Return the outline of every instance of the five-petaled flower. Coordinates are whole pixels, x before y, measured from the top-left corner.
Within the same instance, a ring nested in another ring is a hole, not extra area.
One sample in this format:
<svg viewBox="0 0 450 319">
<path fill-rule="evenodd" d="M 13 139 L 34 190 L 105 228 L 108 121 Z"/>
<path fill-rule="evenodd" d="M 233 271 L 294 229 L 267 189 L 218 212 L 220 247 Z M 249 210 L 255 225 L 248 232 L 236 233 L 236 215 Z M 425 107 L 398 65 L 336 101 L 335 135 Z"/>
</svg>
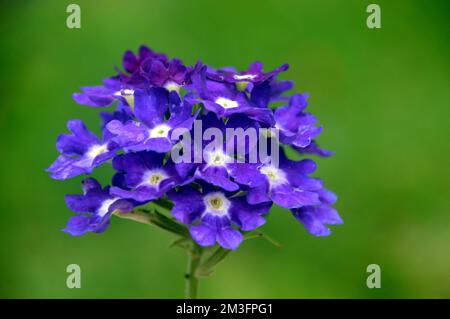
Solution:
<svg viewBox="0 0 450 319">
<path fill-rule="evenodd" d="M 75 236 L 79 236 L 89 232 L 101 233 L 108 227 L 111 214 L 116 210 L 123 212 L 128 212 L 132 210 L 134 206 L 134 202 L 111 195 L 109 186 L 102 188 L 98 181 L 92 178 L 88 178 L 82 181 L 83 187 L 83 194 L 79 195 L 66 195 L 65 199 L 68 207 L 79 215 L 70 218 L 66 227 L 63 231 Z"/>
<path fill-rule="evenodd" d="M 235 194 L 216 189 L 206 184 L 202 184 L 202 193 L 189 186 L 183 187 L 177 192 L 173 191 L 169 193 L 169 198 L 175 203 L 172 213 L 177 220 L 190 226 L 190 232 L 193 238 L 199 245 L 206 246 L 211 246 L 217 243 L 223 247 L 229 249 L 233 249 L 237 248 L 244 238 L 240 232 L 231 226 L 235 225 L 243 231 L 250 231 L 259 227 L 265 223 L 264 214 L 268 213 L 272 203 L 267 203 L 254 205 L 248 204 L 244 196 L 232 196 Z"/>
</svg>

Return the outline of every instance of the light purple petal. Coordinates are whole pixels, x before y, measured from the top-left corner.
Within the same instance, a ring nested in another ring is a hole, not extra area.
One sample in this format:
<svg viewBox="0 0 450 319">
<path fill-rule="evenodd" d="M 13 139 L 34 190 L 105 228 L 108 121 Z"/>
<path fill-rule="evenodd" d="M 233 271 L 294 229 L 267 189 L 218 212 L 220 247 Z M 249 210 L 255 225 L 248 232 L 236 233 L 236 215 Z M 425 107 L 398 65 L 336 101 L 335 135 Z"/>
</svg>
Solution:
<svg viewBox="0 0 450 319">
<path fill-rule="evenodd" d="M 163 122 L 165 113 L 168 109 L 168 100 L 167 91 L 162 88 L 152 88 L 145 90 L 136 90 L 134 93 L 134 110 L 136 117 L 150 128 L 152 128 L 157 125 Z"/>
<path fill-rule="evenodd" d="M 235 183 L 231 181 L 228 175 L 226 168 L 222 167 L 213 166 L 203 169 L 197 170 L 195 177 L 196 177 L 216 186 L 218 186 L 228 191 L 235 191 L 239 189 L 239 186 Z"/>
<path fill-rule="evenodd" d="M 193 238 L 199 245 L 204 246 L 212 246 L 215 244 L 216 240 L 216 230 L 208 226 L 204 225 L 196 225 L 190 227 L 190 233 Z"/>
<path fill-rule="evenodd" d="M 319 197 L 317 193 L 313 192 L 303 191 L 292 188 L 289 184 L 286 184 L 276 187 L 271 190 L 271 199 L 278 205 L 285 208 L 296 208 L 309 205 L 316 205 L 320 204 Z"/>
<path fill-rule="evenodd" d="M 226 228 L 220 229 L 217 235 L 217 241 L 219 245 L 225 248 L 232 250 L 236 249 L 241 243 L 243 240 L 243 235 L 238 231 L 230 227 L 231 228 Z"/>
<path fill-rule="evenodd" d="M 73 236 L 79 236 L 83 235 L 89 231 L 90 231 L 90 217 L 82 216 L 74 216 L 69 219 L 69 220 L 66 226 L 63 230 L 63 231 L 68 233 L 72 235 Z"/>
</svg>

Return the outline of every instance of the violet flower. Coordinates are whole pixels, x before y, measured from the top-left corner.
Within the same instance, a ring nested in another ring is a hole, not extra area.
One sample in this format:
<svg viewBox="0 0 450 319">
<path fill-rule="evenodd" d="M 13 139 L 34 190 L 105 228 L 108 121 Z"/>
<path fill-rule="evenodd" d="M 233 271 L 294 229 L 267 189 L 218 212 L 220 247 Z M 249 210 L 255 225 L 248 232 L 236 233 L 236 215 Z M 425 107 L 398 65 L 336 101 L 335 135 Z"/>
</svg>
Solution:
<svg viewBox="0 0 450 319">
<path fill-rule="evenodd" d="M 240 196 L 234 197 L 229 193 L 214 188 L 206 184 L 203 184 L 202 193 L 190 187 L 181 188 L 178 192 L 173 192 L 169 193 L 169 197 L 174 203 L 174 207 L 172 213 L 176 219 L 185 224 L 190 225 L 189 230 L 194 240 L 201 246 L 213 246 L 216 242 L 221 246 L 228 249 L 235 249 L 240 245 L 243 240 L 243 235 L 231 226 L 235 225 L 243 231 L 250 231 L 259 227 L 265 223 L 263 216 L 268 212 L 272 204 L 268 203 L 256 205 L 251 205 L 246 202 L 245 197 Z"/>
<path fill-rule="evenodd" d="M 117 148 L 117 144 L 111 141 L 111 135 L 105 130 L 103 139 L 99 140 L 93 133 L 89 131 L 81 120 L 72 120 L 67 123 L 68 128 L 72 134 L 61 134 L 58 138 L 56 146 L 61 155 L 57 159 L 47 170 L 51 174 L 51 178 L 64 180 L 82 174 L 90 174 L 94 168 L 113 158 L 116 153 Z"/>
<path fill-rule="evenodd" d="M 109 187 L 102 188 L 98 181 L 92 178 L 88 178 L 83 181 L 83 195 L 66 195 L 65 198 L 67 206 L 79 215 L 70 218 L 66 227 L 62 230 L 74 236 L 84 235 L 88 232 L 101 233 L 107 229 L 112 212 L 118 210 L 124 213 L 130 212 L 134 207 L 132 202 L 110 194 Z"/>
<path fill-rule="evenodd" d="M 149 150 L 164 153 L 170 151 L 173 144 L 178 142 L 170 139 L 172 130 L 179 128 L 190 130 L 197 114 L 192 115 L 192 106 L 186 100 L 182 103 L 176 92 L 168 93 L 168 91 L 162 88 L 150 88 L 147 90 L 138 90 L 134 92 L 135 102 L 134 113 L 137 121 L 131 120 L 124 123 L 119 120 L 112 120 L 106 126 L 107 130 L 114 136 L 112 140 L 127 151 L 134 151 Z M 166 120 L 165 118 L 166 112 L 170 112 L 170 117 Z"/>
<path fill-rule="evenodd" d="M 125 154 L 115 157 L 113 164 L 114 169 L 118 172 L 114 178 L 117 185 L 111 188 L 111 194 L 120 198 L 132 199 L 138 202 L 146 202 L 161 198 L 170 190 L 174 187 L 180 185 L 190 182 L 190 179 L 182 180 L 178 175 L 172 162 L 163 163 L 164 158 L 164 154 L 148 151 Z"/>
</svg>

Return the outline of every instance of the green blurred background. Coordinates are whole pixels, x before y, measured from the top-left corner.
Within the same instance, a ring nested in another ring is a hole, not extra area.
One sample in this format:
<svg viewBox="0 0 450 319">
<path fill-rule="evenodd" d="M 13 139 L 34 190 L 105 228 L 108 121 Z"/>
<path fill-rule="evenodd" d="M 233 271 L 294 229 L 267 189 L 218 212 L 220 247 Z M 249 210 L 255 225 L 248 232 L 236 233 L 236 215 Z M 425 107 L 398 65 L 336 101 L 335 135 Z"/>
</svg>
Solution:
<svg viewBox="0 0 450 319">
<path fill-rule="evenodd" d="M 268 69 L 288 61 L 292 67 L 282 78 L 296 80 L 296 90 L 310 92 L 310 110 L 318 116 L 325 129 L 319 140 L 322 146 L 337 151 L 334 157 L 318 161 L 318 174 L 339 196 L 337 207 L 345 222 L 327 238 L 314 238 L 285 210 L 275 208 L 263 230 L 284 245 L 280 250 L 260 238 L 246 242 L 220 265 L 211 277 L 201 282 L 200 298 L 345 298 L 450 297 L 450 150 L 449 1 L 377 1 L 382 11 L 382 29 L 371 30 L 366 27 L 368 1 L 278 1 L 89 1 L 76 1 L 81 7 L 81 30 L 67 29 L 66 22 L 68 1 L 28 1 L 1 3 L 1 32 L 0 73 L 2 87 L 0 117 L 1 150 L 0 163 L 0 296 L 10 298 L 84 297 L 141 298 L 183 298 L 183 275 L 186 261 L 182 250 L 167 247 L 173 238 L 159 230 L 125 220 L 113 219 L 110 229 L 102 235 L 90 234 L 77 239 L 59 231 L 72 213 L 64 205 L 63 194 L 79 192 L 81 177 L 64 182 L 51 180 L 43 170 L 58 156 L 54 144 L 58 134 L 65 131 L 65 121 L 75 118 L 84 119 L 91 128 L 97 128 L 99 121 L 94 109 L 76 105 L 70 95 L 83 85 L 94 85 L 113 73 L 113 66 L 120 65 L 122 53 L 143 43 L 192 64 L 199 58 L 214 66 L 234 65 L 242 69 L 255 59 L 262 60 Z M 66 265 L 78 263 L 82 270 L 82 289 L 66 289 Z M 366 266 L 373 263 L 380 264 L 382 271 L 382 288 L 370 290 L 366 286 Z M 108 181 L 112 169 L 104 166 L 95 175 L 104 182 Z"/>
</svg>

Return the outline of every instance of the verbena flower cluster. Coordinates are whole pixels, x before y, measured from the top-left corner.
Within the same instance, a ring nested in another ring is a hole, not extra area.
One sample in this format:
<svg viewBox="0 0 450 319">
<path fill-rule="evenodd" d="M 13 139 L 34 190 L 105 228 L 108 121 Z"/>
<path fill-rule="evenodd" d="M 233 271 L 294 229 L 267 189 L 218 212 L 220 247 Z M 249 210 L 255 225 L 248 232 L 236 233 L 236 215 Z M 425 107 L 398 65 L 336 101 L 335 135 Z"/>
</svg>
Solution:
<svg viewBox="0 0 450 319">
<path fill-rule="evenodd" d="M 315 140 L 323 128 L 316 125 L 316 118 L 305 111 L 308 96 L 304 94 L 285 95 L 294 86 L 292 81 L 277 80 L 277 75 L 289 68 L 286 64 L 269 72 L 264 72 L 261 62 L 253 62 L 246 71 L 239 72 L 230 67 L 215 69 L 198 61 L 194 66 L 185 66 L 178 58 L 173 60 L 142 45 L 137 55 L 128 50 L 123 56 L 123 70 L 117 69 L 117 75 L 105 79 L 102 85 L 82 88 L 82 92 L 72 95 L 77 103 L 97 108 L 107 107 L 116 104 L 115 111 L 100 113 L 103 136 L 99 138 L 88 129 L 81 120 L 70 120 L 67 125 L 71 134 L 60 134 L 55 145 L 60 155 L 48 170 L 54 179 L 63 180 L 86 174 L 91 174 L 95 168 L 110 161 L 116 172 L 110 186 L 102 187 L 94 178 L 88 177 L 82 181 L 83 194 L 66 196 L 67 207 L 78 214 L 69 219 L 65 232 L 77 236 L 90 232 L 99 233 L 107 229 L 112 212 L 130 213 L 137 207 L 156 200 L 167 199 L 173 203 L 172 216 L 187 226 L 193 239 L 201 246 L 219 245 L 228 249 L 236 249 L 243 240 L 243 232 L 251 231 L 263 225 L 273 203 L 290 210 L 295 218 L 302 223 L 311 234 L 318 236 L 330 235 L 327 224 L 341 224 L 342 220 L 332 207 L 337 197 L 324 187 L 321 180 L 310 176 L 316 169 L 316 163 L 309 158 L 294 162 L 285 155 L 284 148 L 289 147 L 303 155 L 331 156 L 330 152 L 319 147 Z M 279 157 L 277 165 L 263 159 L 252 162 L 234 160 L 239 156 L 245 159 L 252 145 L 246 145 L 244 154 L 227 154 L 225 149 L 216 149 L 203 157 L 200 162 L 175 162 L 170 155 L 172 150 L 182 142 L 182 138 L 174 139 L 171 133 L 176 129 L 193 130 L 194 122 L 201 120 L 204 127 L 215 127 L 223 131 L 227 128 L 275 128 L 279 133 L 275 141 Z"/>
</svg>

